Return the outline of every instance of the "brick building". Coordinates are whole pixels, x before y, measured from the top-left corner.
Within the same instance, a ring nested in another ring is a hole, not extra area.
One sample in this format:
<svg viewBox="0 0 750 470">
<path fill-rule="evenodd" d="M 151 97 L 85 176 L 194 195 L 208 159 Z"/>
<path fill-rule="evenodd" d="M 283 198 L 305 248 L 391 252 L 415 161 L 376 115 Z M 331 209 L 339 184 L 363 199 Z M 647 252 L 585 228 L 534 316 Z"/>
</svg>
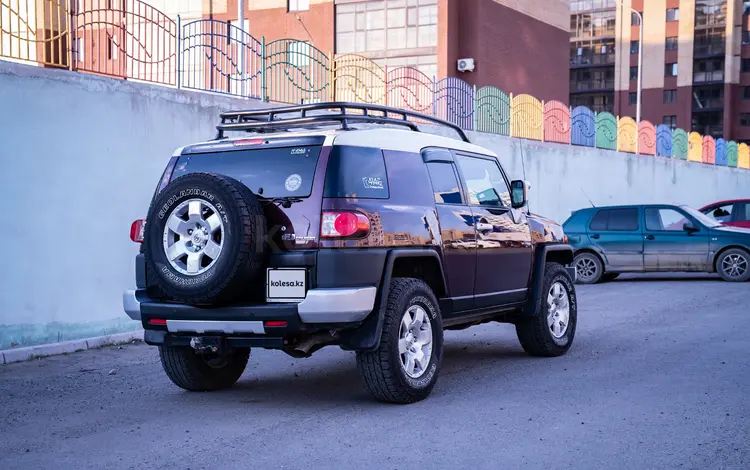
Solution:
<svg viewBox="0 0 750 470">
<path fill-rule="evenodd" d="M 386 69 L 407 66 L 417 68 L 430 78 L 456 76 L 477 87 L 492 85 L 513 94 L 528 93 L 544 100 L 557 100 L 567 103 L 569 91 L 567 82 L 564 78 L 568 68 L 567 52 L 569 9 L 568 0 L 263 0 L 245 0 L 245 23 L 251 35 L 271 41 L 290 38 L 308 42 L 320 50 L 337 54 L 356 54 L 364 56 Z M 203 17 L 232 22 L 237 20 L 237 0 L 203 0 Z M 475 62 L 475 71 L 462 73 L 457 70 L 457 60 L 471 57 Z"/>
<path fill-rule="evenodd" d="M 572 106 L 585 105 L 596 111 L 608 111 L 617 115 L 635 117 L 637 100 L 638 52 L 640 26 L 637 16 L 631 13 L 631 7 L 643 15 L 642 119 L 728 139 L 748 142 L 750 138 L 750 2 L 739 0 L 621 0 L 592 0 L 571 0 L 570 101 Z"/>
</svg>

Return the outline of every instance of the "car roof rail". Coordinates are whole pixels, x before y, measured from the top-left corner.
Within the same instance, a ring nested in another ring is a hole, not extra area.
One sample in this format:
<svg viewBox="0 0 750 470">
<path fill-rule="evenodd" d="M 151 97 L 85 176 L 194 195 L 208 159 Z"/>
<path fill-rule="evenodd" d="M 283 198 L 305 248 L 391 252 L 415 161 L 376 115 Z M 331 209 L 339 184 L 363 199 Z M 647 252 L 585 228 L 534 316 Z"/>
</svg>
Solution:
<svg viewBox="0 0 750 470">
<path fill-rule="evenodd" d="M 447 127 L 455 131 L 464 142 L 471 143 L 464 130 L 454 123 L 432 116 L 412 111 L 380 105 L 344 102 L 324 102 L 320 103 L 298 105 L 264 109 L 225 112 L 220 114 L 221 122 L 217 127 L 218 133 L 216 139 L 223 139 L 225 131 L 241 131 L 261 133 L 267 133 L 296 128 L 316 128 L 338 122 L 342 130 L 350 130 L 349 124 L 353 122 L 403 126 L 417 132 L 421 132 L 416 122 L 409 118 Z M 300 113 L 295 116 L 287 116 L 292 113 Z"/>
</svg>

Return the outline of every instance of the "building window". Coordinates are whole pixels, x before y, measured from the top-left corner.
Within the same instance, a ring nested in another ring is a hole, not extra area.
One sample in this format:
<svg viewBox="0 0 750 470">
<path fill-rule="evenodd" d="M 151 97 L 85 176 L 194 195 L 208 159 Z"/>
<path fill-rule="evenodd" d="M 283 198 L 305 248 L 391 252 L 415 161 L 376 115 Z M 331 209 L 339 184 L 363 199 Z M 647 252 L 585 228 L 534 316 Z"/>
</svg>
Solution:
<svg viewBox="0 0 750 470">
<path fill-rule="evenodd" d="M 746 86 L 742 87 L 742 99 L 745 100 L 750 100 L 750 86 Z"/>
<path fill-rule="evenodd" d="M 288 12 L 305 11 L 309 11 L 309 0 L 288 0 Z"/>
<path fill-rule="evenodd" d="M 392 54 L 395 49 L 437 48 L 437 21 L 438 9 L 437 0 L 423 0 L 419 2 L 381 2 L 365 1 L 336 5 L 336 52 L 340 54 L 388 51 Z M 430 61 L 437 64 L 436 57 Z"/>
<path fill-rule="evenodd" d="M 630 53 L 632 54 L 636 54 L 638 53 L 639 45 L 639 41 L 637 40 L 630 42 Z"/>
<path fill-rule="evenodd" d="M 637 103 L 637 93 L 631 92 L 628 95 L 629 104 L 632 105 L 638 104 Z"/>
<path fill-rule="evenodd" d="M 677 116 L 675 115 L 668 115 L 663 117 L 663 124 L 668 126 L 669 128 L 673 130 L 677 128 Z"/>
<path fill-rule="evenodd" d="M 636 26 L 640 26 L 640 21 L 639 14 L 635 12 L 631 12 L 631 25 Z M 643 12 L 639 12 L 642 17 Z"/>
<path fill-rule="evenodd" d="M 699 0 L 696 2 L 695 15 L 695 26 L 697 27 L 713 25 L 722 25 L 726 24 L 727 0 Z"/>
<path fill-rule="evenodd" d="M 745 45 L 750 45 L 750 31 L 743 31 L 742 34 L 742 44 Z"/>
<path fill-rule="evenodd" d="M 666 44 L 665 49 L 668 50 L 677 50 L 678 48 L 678 37 L 667 37 L 666 40 Z"/>
<path fill-rule="evenodd" d="M 107 56 L 108 60 L 118 60 L 118 52 L 117 35 L 113 35 L 109 40 L 107 44 Z"/>
<path fill-rule="evenodd" d="M 629 76 L 630 80 L 637 80 L 638 76 L 638 67 L 636 66 L 631 66 Z"/>
<path fill-rule="evenodd" d="M 287 44 L 288 63 L 295 67 L 308 67 L 310 64 L 311 52 L 309 43 L 299 41 L 297 42 L 291 42 Z M 310 75 L 306 79 L 311 80 Z"/>
<path fill-rule="evenodd" d="M 703 82 L 716 82 L 724 80 L 724 58 L 715 58 L 713 59 L 701 59 L 694 61 L 693 71 L 693 81 L 698 83 Z"/>
<path fill-rule="evenodd" d="M 679 21 L 679 8 L 668 8 L 666 12 L 666 21 Z"/>
<path fill-rule="evenodd" d="M 676 101 L 676 90 L 672 89 L 668 89 L 670 90 L 664 90 L 663 95 L 663 103 L 666 104 L 674 104 Z"/>
<path fill-rule="evenodd" d="M 676 63 L 668 63 L 666 64 L 665 65 L 665 77 L 676 77 L 678 74 L 678 64 Z"/>
<path fill-rule="evenodd" d="M 740 113 L 740 125 L 743 126 L 750 126 L 750 113 Z"/>
<path fill-rule="evenodd" d="M 741 72 L 745 73 L 750 72 L 750 59 L 741 59 Z"/>
<path fill-rule="evenodd" d="M 77 61 L 81 62 L 85 61 L 84 38 L 78 37 L 80 38 L 76 38 L 76 50 L 75 50 Z"/>
</svg>

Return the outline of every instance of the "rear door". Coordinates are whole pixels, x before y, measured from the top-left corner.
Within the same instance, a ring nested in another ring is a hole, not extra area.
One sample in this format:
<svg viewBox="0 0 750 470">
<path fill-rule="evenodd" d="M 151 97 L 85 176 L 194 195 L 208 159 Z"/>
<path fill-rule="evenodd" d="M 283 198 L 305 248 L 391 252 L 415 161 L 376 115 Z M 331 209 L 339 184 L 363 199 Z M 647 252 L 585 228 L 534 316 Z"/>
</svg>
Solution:
<svg viewBox="0 0 750 470">
<path fill-rule="evenodd" d="M 680 209 L 675 207 L 646 207 L 644 211 L 644 259 L 647 271 L 708 271 L 709 255 L 709 230 L 696 222 L 688 215 Z M 684 230 L 683 226 L 686 222 L 690 222 L 699 230 L 693 233 Z"/>
<path fill-rule="evenodd" d="M 435 205 L 438 216 L 442 243 L 444 270 L 447 280 L 449 293 L 452 300 L 452 310 L 455 312 L 474 308 L 474 300 L 473 296 L 476 267 L 476 232 L 471 209 L 465 201 L 461 190 L 452 152 L 446 149 L 436 148 L 423 149 L 422 155 L 432 184 Z"/>
<path fill-rule="evenodd" d="M 640 271 L 644 270 L 643 249 L 643 240 L 638 207 L 622 208 L 600 209 L 592 218 L 587 230 L 591 243 L 598 247 L 604 255 L 608 269 L 619 271 Z"/>
</svg>

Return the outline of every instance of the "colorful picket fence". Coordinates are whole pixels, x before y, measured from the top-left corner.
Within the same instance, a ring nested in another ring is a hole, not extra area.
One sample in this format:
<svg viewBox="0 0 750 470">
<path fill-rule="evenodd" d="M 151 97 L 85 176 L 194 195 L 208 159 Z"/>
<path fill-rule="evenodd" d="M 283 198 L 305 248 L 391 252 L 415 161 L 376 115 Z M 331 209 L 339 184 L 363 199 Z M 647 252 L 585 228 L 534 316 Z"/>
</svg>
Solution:
<svg viewBox="0 0 750 470">
<path fill-rule="evenodd" d="M 493 86 L 475 87 L 456 77 L 437 79 L 410 67 L 384 68 L 366 57 L 354 54 L 335 55 L 321 50 L 304 40 L 290 38 L 271 41 L 256 38 L 232 23 L 209 19 L 200 19 L 183 23 L 179 17 L 175 21 L 142 0 L 107 1 L 103 0 L 0 0 L 0 58 L 89 73 L 286 104 L 344 101 L 387 105 L 441 118 L 465 129 L 520 138 L 685 160 L 710 165 L 750 168 L 750 153 L 747 145 L 642 121 L 605 112 L 596 113 L 583 106 L 572 108 L 558 101 L 543 102 L 528 94 L 514 95 Z M 18 28 L 20 24 L 37 24 L 37 28 Z"/>
</svg>

